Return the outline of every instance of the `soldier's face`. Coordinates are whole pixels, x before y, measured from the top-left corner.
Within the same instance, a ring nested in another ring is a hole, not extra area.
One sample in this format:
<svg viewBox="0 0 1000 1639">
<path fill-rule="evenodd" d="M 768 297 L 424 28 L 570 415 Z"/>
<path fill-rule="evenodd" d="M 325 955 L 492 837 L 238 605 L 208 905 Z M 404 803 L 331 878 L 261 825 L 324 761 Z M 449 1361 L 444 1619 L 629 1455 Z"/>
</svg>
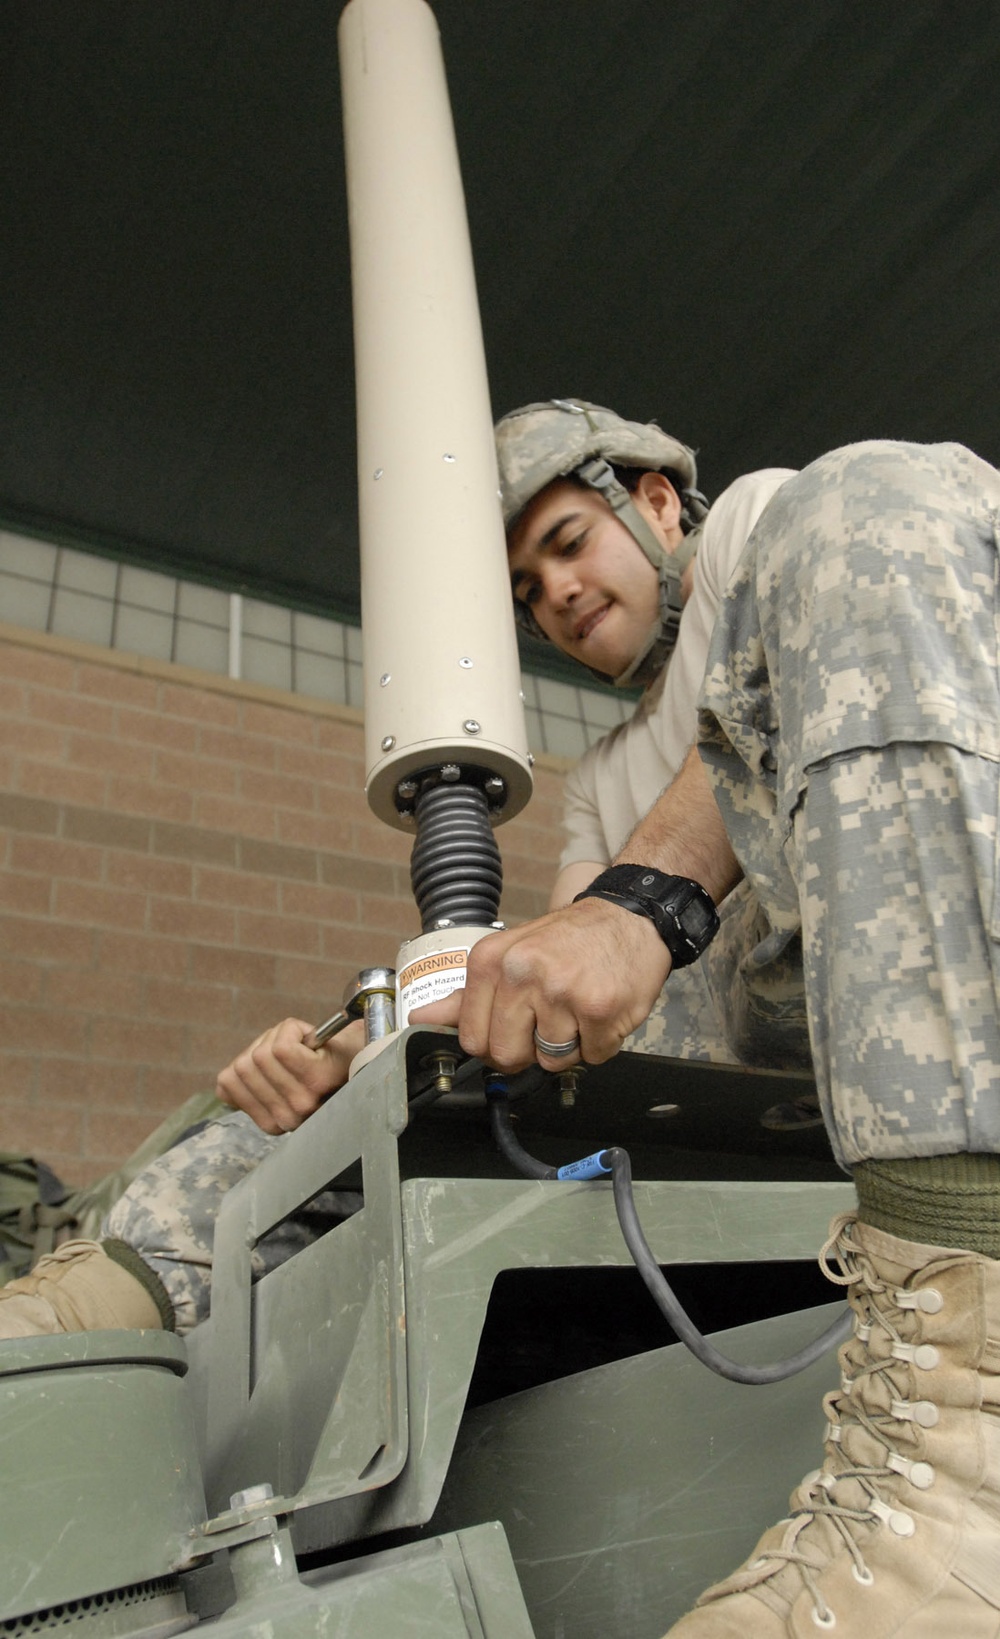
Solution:
<svg viewBox="0 0 1000 1639">
<path fill-rule="evenodd" d="M 565 653 L 596 670 L 614 677 L 624 671 L 644 646 L 659 613 L 658 574 L 626 528 L 597 494 L 567 480 L 557 480 L 533 499 L 517 523 L 507 543 L 513 595 L 528 606 L 545 635 Z M 642 494 L 632 497 L 667 551 L 673 549 L 674 539 Z"/>
</svg>

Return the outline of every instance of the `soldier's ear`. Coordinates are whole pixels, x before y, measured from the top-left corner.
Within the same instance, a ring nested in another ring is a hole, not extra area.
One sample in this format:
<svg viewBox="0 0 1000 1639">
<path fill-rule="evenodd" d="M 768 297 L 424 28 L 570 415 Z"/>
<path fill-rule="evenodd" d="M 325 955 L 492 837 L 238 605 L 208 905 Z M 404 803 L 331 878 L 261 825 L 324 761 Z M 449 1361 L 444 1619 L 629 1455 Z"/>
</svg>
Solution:
<svg viewBox="0 0 1000 1639">
<path fill-rule="evenodd" d="M 682 506 L 681 500 L 673 486 L 663 473 L 648 471 L 643 474 L 633 495 L 633 499 L 647 516 L 657 522 L 663 530 L 669 534 L 680 529 Z"/>
</svg>

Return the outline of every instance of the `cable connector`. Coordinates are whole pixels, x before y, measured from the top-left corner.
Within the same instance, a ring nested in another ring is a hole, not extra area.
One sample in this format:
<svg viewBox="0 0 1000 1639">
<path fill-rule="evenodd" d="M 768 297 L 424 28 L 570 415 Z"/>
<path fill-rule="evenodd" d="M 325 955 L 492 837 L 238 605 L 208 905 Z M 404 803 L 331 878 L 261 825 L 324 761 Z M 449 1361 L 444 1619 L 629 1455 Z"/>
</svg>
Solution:
<svg viewBox="0 0 1000 1639">
<path fill-rule="evenodd" d="M 556 1177 L 560 1180 L 590 1180 L 610 1176 L 612 1172 L 611 1162 L 606 1159 L 608 1152 L 603 1149 L 579 1160 L 557 1168 Z"/>
</svg>

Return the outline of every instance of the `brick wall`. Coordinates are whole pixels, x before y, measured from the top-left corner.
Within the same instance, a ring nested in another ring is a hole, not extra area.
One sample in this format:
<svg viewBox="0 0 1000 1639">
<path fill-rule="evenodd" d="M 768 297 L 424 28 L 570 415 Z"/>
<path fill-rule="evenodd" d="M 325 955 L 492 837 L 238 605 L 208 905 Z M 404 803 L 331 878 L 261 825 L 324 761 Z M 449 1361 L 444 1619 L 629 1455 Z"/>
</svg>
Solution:
<svg viewBox="0 0 1000 1639">
<path fill-rule="evenodd" d="M 337 1008 L 344 985 L 360 966 L 393 961 L 400 938 L 420 931 L 408 881 L 409 839 L 373 819 L 363 797 L 363 736 L 359 712 L 0 625 L 0 1148 L 33 1151 L 72 1183 L 88 1182 L 123 1159 L 177 1102 L 213 1085 L 216 1071 L 258 1031 L 289 1013 L 316 1020 Z M 498 833 L 506 871 L 502 914 L 511 924 L 544 910 L 557 859 L 563 763 L 540 757 L 530 808 Z"/>
</svg>

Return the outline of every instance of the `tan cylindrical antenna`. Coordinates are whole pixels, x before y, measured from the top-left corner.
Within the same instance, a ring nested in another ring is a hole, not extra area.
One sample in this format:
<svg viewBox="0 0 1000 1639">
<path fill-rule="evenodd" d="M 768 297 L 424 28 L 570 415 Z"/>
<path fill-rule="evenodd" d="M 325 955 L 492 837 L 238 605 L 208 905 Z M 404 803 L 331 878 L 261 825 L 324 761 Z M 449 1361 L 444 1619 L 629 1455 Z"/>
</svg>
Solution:
<svg viewBox="0 0 1000 1639">
<path fill-rule="evenodd" d="M 482 338 L 460 174 L 436 23 L 424 0 L 349 0 L 339 25 L 351 239 L 357 403 L 365 701 L 367 798 L 374 813 L 393 827 L 413 829 L 413 806 L 426 771 L 449 768 L 448 778 L 487 789 L 492 824 L 511 817 L 526 804 L 531 783 Z"/>
</svg>

